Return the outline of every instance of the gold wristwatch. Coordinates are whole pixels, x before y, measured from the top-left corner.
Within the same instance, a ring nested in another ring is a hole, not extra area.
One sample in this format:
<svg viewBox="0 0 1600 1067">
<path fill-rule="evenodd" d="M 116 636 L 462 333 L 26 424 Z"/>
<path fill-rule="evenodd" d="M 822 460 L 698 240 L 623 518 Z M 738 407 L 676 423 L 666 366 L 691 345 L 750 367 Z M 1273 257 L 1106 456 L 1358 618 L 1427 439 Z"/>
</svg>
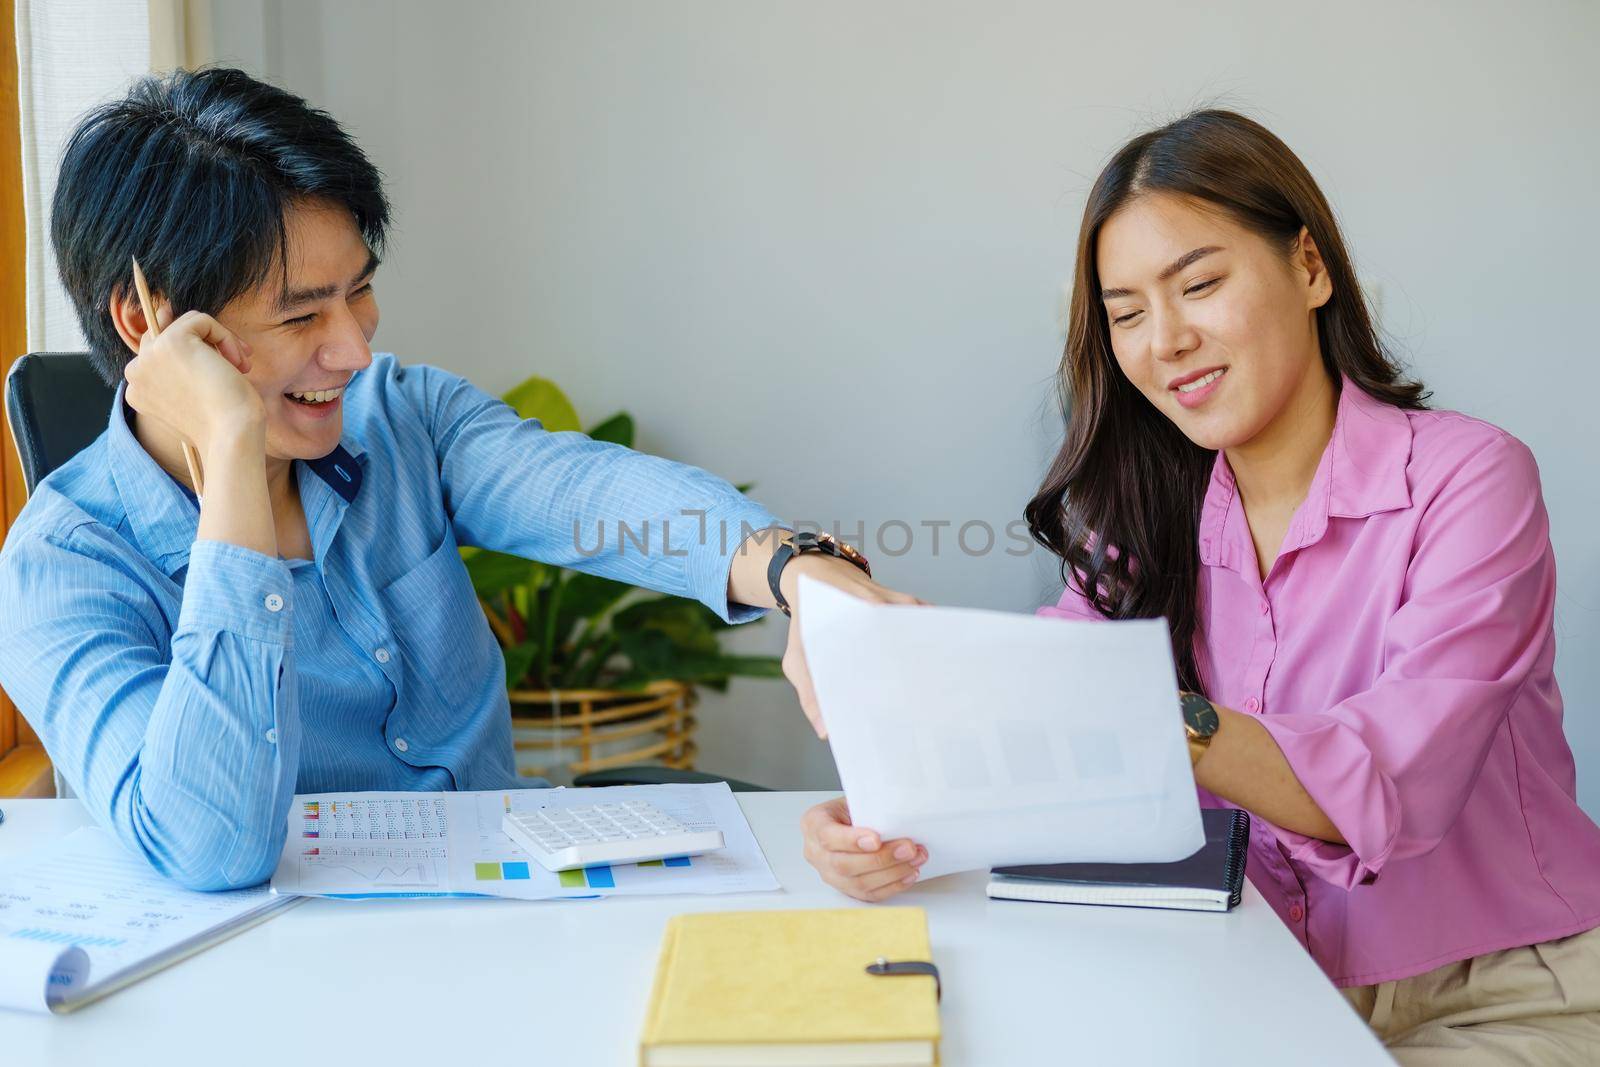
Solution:
<svg viewBox="0 0 1600 1067">
<path fill-rule="evenodd" d="M 1220 718 L 1213 703 L 1199 693 L 1180 691 L 1180 704 L 1192 766 L 1197 764 L 1206 751 L 1220 724 Z"/>
</svg>

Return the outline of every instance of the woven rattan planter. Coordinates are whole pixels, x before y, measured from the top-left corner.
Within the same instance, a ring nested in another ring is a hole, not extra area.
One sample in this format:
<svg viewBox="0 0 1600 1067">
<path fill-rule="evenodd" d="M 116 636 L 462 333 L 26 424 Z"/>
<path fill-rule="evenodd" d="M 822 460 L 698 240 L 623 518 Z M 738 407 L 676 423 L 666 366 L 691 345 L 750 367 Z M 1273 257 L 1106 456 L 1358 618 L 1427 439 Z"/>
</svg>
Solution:
<svg viewBox="0 0 1600 1067">
<path fill-rule="evenodd" d="M 587 772 L 648 762 L 681 769 L 692 769 L 696 750 L 693 735 L 697 723 L 691 713 L 698 699 L 693 687 L 677 681 L 660 681 L 637 691 L 601 690 L 510 690 L 509 695 L 518 775 L 544 777 L 556 785 L 570 784 L 573 777 Z"/>
</svg>

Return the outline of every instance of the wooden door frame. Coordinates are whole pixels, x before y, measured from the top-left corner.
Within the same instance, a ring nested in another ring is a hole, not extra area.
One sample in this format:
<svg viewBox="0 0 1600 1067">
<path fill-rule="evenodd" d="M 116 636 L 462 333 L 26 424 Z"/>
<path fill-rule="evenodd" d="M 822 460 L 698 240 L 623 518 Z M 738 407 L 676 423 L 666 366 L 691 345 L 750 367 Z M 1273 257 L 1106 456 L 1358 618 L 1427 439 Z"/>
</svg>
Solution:
<svg viewBox="0 0 1600 1067">
<path fill-rule="evenodd" d="M 26 242 L 21 151 L 21 118 L 14 0 L 0 0 L 0 381 L 27 348 L 25 271 Z M 4 693 L 0 690 L 0 796 L 53 796 L 51 768 L 39 739 Z M 0 537 L 7 531 L 25 501 L 25 486 L 3 409 L 0 412 Z"/>
</svg>

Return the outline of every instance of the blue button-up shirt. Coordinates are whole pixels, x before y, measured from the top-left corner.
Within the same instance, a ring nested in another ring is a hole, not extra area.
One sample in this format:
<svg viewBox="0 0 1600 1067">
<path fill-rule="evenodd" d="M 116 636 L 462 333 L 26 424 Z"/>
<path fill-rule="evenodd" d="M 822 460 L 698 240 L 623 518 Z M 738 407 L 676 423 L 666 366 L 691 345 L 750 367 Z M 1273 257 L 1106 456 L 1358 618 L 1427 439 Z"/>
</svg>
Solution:
<svg viewBox="0 0 1600 1067">
<path fill-rule="evenodd" d="M 106 433 L 38 485 L 0 553 L 0 683 L 39 734 L 58 769 L 100 821 L 164 873 L 197 888 L 251 885 L 270 876 L 285 839 L 287 808 L 295 791 L 485 789 L 531 784 L 515 776 L 503 658 L 474 596 L 458 545 L 500 550 L 699 600 L 734 622 L 760 613 L 726 602 L 731 556 L 747 532 L 780 523 L 713 474 L 566 432 L 550 433 L 456 375 L 380 355 L 346 387 L 342 444 L 328 458 L 293 464 L 315 559 L 284 561 L 224 542 L 198 541 L 195 497 L 158 466 L 133 435 L 120 389 Z"/>
</svg>

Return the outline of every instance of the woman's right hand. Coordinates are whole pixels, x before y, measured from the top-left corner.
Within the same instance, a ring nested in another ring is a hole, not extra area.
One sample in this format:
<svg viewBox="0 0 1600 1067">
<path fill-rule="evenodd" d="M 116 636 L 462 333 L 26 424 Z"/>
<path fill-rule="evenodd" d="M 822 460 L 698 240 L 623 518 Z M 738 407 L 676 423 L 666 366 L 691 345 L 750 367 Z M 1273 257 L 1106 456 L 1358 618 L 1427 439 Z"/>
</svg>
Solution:
<svg viewBox="0 0 1600 1067">
<path fill-rule="evenodd" d="M 851 824 L 846 798 L 839 797 L 809 808 L 801 820 L 805 857 L 819 872 L 826 883 L 859 900 L 877 902 L 901 892 L 917 881 L 920 866 L 927 861 L 927 850 L 907 837 L 884 842 L 875 831 Z"/>
<path fill-rule="evenodd" d="M 174 319 L 165 305 L 156 313 L 161 332 L 146 331 L 140 340 L 138 355 L 125 366 L 127 403 L 140 415 L 151 417 L 171 428 L 205 456 L 220 433 L 244 430 L 264 431 L 265 409 L 261 397 L 246 377 L 251 367 L 250 346 L 209 315 L 192 310 Z"/>
</svg>

